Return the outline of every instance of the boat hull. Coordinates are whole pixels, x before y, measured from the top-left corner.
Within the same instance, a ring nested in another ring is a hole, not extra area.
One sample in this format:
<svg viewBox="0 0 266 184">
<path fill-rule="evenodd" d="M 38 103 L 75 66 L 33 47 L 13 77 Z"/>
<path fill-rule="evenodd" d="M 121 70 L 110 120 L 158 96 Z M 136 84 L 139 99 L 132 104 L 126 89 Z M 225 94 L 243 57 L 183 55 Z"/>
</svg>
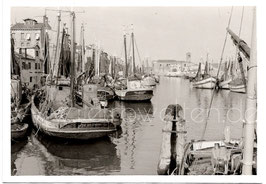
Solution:
<svg viewBox="0 0 266 184">
<path fill-rule="evenodd" d="M 246 93 L 246 90 L 245 85 L 241 84 L 242 85 L 229 85 L 229 88 L 231 92 L 242 93 Z"/>
<path fill-rule="evenodd" d="M 219 88 L 222 89 L 228 89 L 229 91 L 229 83 L 233 80 L 229 79 L 228 80 L 220 82 L 219 84 Z"/>
<path fill-rule="evenodd" d="M 24 139 L 26 136 L 29 125 L 25 123 L 22 125 L 18 125 L 20 128 L 17 130 L 16 130 L 12 128 L 11 132 L 11 136 L 12 140 L 15 140 Z"/>
<path fill-rule="evenodd" d="M 216 81 L 217 81 L 214 77 L 210 77 L 199 81 L 193 82 L 193 87 L 197 88 L 206 89 L 212 89 L 216 87 Z"/>
<path fill-rule="evenodd" d="M 109 127 L 104 127 L 104 129 L 98 128 L 97 127 L 97 126 L 93 128 L 84 128 L 85 124 L 86 124 L 109 123 L 112 121 L 108 119 L 72 119 L 60 120 L 62 119 L 48 120 L 44 118 L 44 117 L 34 104 L 34 96 L 32 99 L 33 104 L 32 102 L 31 112 L 33 125 L 36 127 L 37 131 L 40 131 L 49 136 L 65 139 L 86 140 L 99 138 L 108 136 L 110 134 L 115 132 L 116 131 L 116 127 L 115 126 Z M 60 128 L 61 124 L 69 124 L 67 123 L 72 124 L 71 123 L 77 127 L 68 128 L 64 129 L 65 128 Z"/>
<path fill-rule="evenodd" d="M 149 86 L 147 87 L 156 86 L 156 82 L 155 78 L 151 77 L 148 77 L 144 78 L 142 83 L 143 83 L 144 86 Z"/>
<path fill-rule="evenodd" d="M 116 90 L 116 94 L 118 97 L 118 99 L 125 101 L 150 101 L 153 96 L 153 90 L 151 89 L 141 89 L 137 90 Z"/>
</svg>

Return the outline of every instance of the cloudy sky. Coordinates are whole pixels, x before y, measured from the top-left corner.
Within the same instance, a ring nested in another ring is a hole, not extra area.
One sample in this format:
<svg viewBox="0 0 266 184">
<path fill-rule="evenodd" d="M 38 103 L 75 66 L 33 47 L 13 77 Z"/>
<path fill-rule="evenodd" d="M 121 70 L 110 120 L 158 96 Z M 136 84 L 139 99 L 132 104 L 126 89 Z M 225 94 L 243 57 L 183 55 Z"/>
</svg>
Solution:
<svg viewBox="0 0 266 184">
<path fill-rule="evenodd" d="M 105 51 L 113 55 L 123 57 L 123 26 L 133 24 L 138 49 L 141 59 L 148 56 L 152 59 L 169 59 L 184 60 L 186 52 L 191 52 L 193 62 L 198 63 L 201 57 L 205 60 L 207 52 L 209 52 L 209 58 L 215 62 L 219 61 L 221 55 L 223 43 L 225 38 L 226 29 L 230 15 L 231 7 L 86 7 L 78 8 L 76 7 L 72 9 L 76 12 L 76 34 L 77 42 L 79 42 L 79 36 L 81 23 L 85 23 L 85 40 L 86 44 L 99 42 Z M 11 23 L 22 22 L 24 18 L 33 18 L 40 22 L 45 12 L 45 7 L 17 7 L 11 9 Z M 244 7 L 243 23 L 241 31 L 241 37 L 250 45 L 251 41 L 252 7 Z M 239 33 L 242 11 L 242 7 L 234 7 L 230 27 L 235 33 Z M 227 57 L 233 57 L 235 54 L 235 48 L 230 38 L 228 38 L 224 56 Z M 47 15 L 52 29 L 56 30 L 56 12 L 47 10 Z M 69 25 L 69 13 L 62 13 L 62 21 Z M 70 7 L 59 7 L 61 10 L 70 10 Z M 58 7 L 50 7 L 48 9 L 58 9 Z"/>
</svg>

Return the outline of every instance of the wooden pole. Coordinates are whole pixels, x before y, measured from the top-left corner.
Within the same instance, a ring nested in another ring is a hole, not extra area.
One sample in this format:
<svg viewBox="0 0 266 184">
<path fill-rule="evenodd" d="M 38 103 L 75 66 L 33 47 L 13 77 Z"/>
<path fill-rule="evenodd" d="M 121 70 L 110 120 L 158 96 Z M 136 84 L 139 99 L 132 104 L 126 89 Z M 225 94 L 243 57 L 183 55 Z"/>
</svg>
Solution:
<svg viewBox="0 0 266 184">
<path fill-rule="evenodd" d="M 244 148 L 243 159 L 243 169 L 242 174 L 245 175 L 252 175 L 253 156 L 254 142 L 254 133 L 257 116 L 256 112 L 257 110 L 257 62 L 256 29 L 256 9 L 254 6 L 253 19 L 252 37 L 251 50 L 251 56 L 249 65 L 248 76 L 247 93 L 246 106 L 245 121 L 246 119 L 245 132 Z"/>
<path fill-rule="evenodd" d="M 72 21 L 70 22 L 72 23 L 71 26 L 71 40 L 72 38 L 71 45 L 71 79 L 70 83 L 71 82 L 70 86 L 71 100 L 71 107 L 74 107 L 75 103 L 75 92 L 74 88 L 75 82 L 75 13 L 73 12 L 71 12 Z"/>
<path fill-rule="evenodd" d="M 60 27 L 61 17 L 61 13 L 59 10 L 58 15 L 58 20 L 57 33 L 56 48 L 55 47 L 56 51 L 55 49 L 54 59 L 52 75 L 56 75 L 53 73 L 55 72 L 56 61 L 58 57 L 58 52 L 59 48 L 57 47 L 59 47 L 60 37 L 59 39 L 60 33 Z"/>
<path fill-rule="evenodd" d="M 126 40 L 126 33 L 124 33 L 124 42 L 125 56 L 125 76 L 127 79 L 128 75 L 128 68 L 127 57 L 127 53 Z"/>
<path fill-rule="evenodd" d="M 133 57 L 132 55 L 133 59 L 133 65 L 132 67 L 133 73 L 134 76 L 136 72 L 135 65 L 135 56 L 134 43 L 134 37 L 133 28 L 133 24 L 132 26 L 132 31 L 131 35 L 132 43 L 132 53 Z"/>
</svg>

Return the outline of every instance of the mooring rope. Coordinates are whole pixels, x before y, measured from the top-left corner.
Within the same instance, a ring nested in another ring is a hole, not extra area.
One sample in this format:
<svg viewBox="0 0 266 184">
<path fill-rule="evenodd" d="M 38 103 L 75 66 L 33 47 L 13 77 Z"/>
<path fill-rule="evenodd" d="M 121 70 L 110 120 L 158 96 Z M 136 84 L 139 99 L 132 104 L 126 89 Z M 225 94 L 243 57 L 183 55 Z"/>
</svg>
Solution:
<svg viewBox="0 0 266 184">
<path fill-rule="evenodd" d="M 211 107 L 213 102 L 215 91 L 216 90 L 214 86 L 214 90 L 213 88 L 210 104 L 208 110 L 208 111 L 205 124 L 202 136 L 201 135 L 201 139 L 202 141 L 204 137 L 206 132 L 208 121 L 210 114 Z M 223 57 L 226 44 L 228 35 L 228 31 L 226 31 L 225 39 L 224 42 L 221 54 L 220 61 L 218 67 L 217 76 L 216 74 L 216 79 L 218 79 L 221 66 L 222 60 L 223 62 Z M 228 24 L 227 28 L 231 27 L 230 26 L 233 10 L 233 5 L 231 8 L 230 18 L 229 16 Z"/>
</svg>

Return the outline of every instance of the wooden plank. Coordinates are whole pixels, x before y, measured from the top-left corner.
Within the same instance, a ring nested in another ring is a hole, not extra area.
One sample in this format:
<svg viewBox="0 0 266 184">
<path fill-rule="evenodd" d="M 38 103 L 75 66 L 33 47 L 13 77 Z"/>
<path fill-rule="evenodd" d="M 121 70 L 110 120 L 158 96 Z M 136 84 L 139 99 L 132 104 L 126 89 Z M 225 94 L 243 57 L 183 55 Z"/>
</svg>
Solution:
<svg viewBox="0 0 266 184">
<path fill-rule="evenodd" d="M 172 131 L 172 122 L 170 121 L 166 121 L 164 126 L 163 131 L 162 141 L 161 150 L 159 158 L 158 169 L 157 167 L 157 172 L 159 175 L 163 175 L 167 174 L 167 173 L 169 169 L 171 157 L 171 135 L 170 131 Z"/>
</svg>

